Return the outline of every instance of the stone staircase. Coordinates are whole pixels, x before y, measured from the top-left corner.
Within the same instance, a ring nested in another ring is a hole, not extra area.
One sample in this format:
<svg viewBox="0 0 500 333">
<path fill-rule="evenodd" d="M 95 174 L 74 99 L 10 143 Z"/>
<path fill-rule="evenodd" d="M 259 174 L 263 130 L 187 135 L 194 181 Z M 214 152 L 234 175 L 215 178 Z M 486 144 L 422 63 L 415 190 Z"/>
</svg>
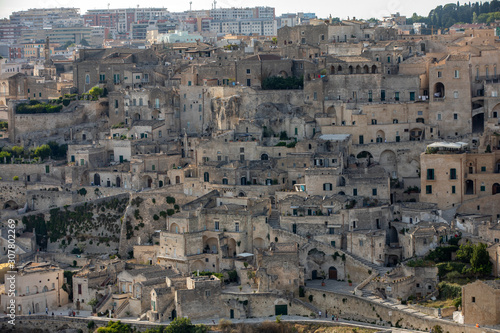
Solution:
<svg viewBox="0 0 500 333">
<path fill-rule="evenodd" d="M 378 272 L 379 275 L 383 275 L 392 270 L 394 268 L 390 267 L 380 266 L 372 263 L 358 256 L 351 253 L 349 253 L 351 257 L 362 263 L 366 266 L 370 267 L 373 272 Z"/>
<path fill-rule="evenodd" d="M 268 224 L 273 228 L 279 228 L 280 226 L 280 214 L 278 210 L 275 210 L 273 209 L 268 220 Z"/>
<path fill-rule="evenodd" d="M 96 306 L 96 313 L 100 312 L 101 311 L 105 312 L 105 310 L 109 304 L 108 304 L 112 297 L 112 293 L 110 292 L 100 301 L 99 302 Z"/>
<path fill-rule="evenodd" d="M 115 318 L 117 318 L 124 317 L 120 314 L 127 308 L 129 304 L 129 300 L 127 298 L 118 308 L 115 312 Z"/>
<path fill-rule="evenodd" d="M 312 312 L 318 315 L 320 310 L 310 303 L 306 302 L 296 298 L 292 298 L 292 303 L 302 306 L 308 309 Z"/>
</svg>

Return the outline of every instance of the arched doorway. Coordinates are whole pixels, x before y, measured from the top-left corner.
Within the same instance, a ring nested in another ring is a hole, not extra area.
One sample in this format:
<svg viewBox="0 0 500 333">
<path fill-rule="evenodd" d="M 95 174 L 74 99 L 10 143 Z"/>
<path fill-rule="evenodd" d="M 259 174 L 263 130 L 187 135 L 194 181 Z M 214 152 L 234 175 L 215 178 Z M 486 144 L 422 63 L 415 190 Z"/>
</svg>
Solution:
<svg viewBox="0 0 500 333">
<path fill-rule="evenodd" d="M 238 197 L 246 197 L 246 194 L 243 192 L 239 192 Z"/>
<path fill-rule="evenodd" d="M 227 244 L 228 250 L 227 256 L 232 258 L 236 256 L 236 241 L 232 238 L 231 237 L 228 241 L 228 246 Z"/>
<path fill-rule="evenodd" d="M 140 120 L 140 114 L 138 113 L 136 113 L 135 112 L 134 117 L 133 119 L 137 121 Z"/>
<path fill-rule="evenodd" d="M 386 236 L 386 240 L 388 245 L 396 243 L 398 243 L 398 234 L 397 229 L 393 226 L 391 227 L 390 227 L 389 231 Z"/>
<path fill-rule="evenodd" d="M 176 184 L 180 184 L 180 176 L 176 176 L 175 180 L 176 178 Z"/>
<path fill-rule="evenodd" d="M 210 253 L 217 254 L 218 252 L 218 241 L 216 238 L 212 237 L 213 238 L 208 238 L 205 242 L 204 249 L 204 253 Z"/>
<path fill-rule="evenodd" d="M 241 177 L 240 181 L 241 185 L 247 185 L 247 178 L 245 177 Z"/>
<path fill-rule="evenodd" d="M 116 177 L 116 185 L 117 187 L 121 187 L 121 181 L 120 177 Z"/>
<path fill-rule="evenodd" d="M 434 87 L 434 97 L 437 98 L 444 98 L 445 96 L 445 87 L 443 83 L 439 82 L 437 82 Z"/>
<path fill-rule="evenodd" d="M 375 65 L 373 65 L 371 69 L 371 73 L 373 74 L 377 73 L 377 66 Z"/>
<path fill-rule="evenodd" d="M 253 244 L 254 242 L 254 247 L 260 249 L 265 248 L 265 243 L 263 239 L 258 237 L 259 238 L 255 238 Z"/>
<path fill-rule="evenodd" d="M 152 182 L 152 178 L 150 176 L 147 176 L 143 177 L 143 187 L 147 188 L 151 188 Z"/>
<path fill-rule="evenodd" d="M 385 141 L 385 132 L 381 130 L 378 130 L 376 134 L 376 141 L 377 143 L 381 143 Z"/>
<path fill-rule="evenodd" d="M 171 319 L 174 320 L 177 316 L 177 314 L 176 309 L 173 309 L 171 313 Z"/>
<path fill-rule="evenodd" d="M 265 153 L 261 155 L 261 160 L 268 160 L 269 159 L 268 154 L 265 154 Z"/>
<path fill-rule="evenodd" d="M 493 183 L 492 190 L 492 195 L 494 195 L 500 193 L 500 185 L 499 183 L 495 183 L 494 185 Z"/>
<path fill-rule="evenodd" d="M 318 279 L 318 277 L 317 270 L 312 270 L 311 275 L 311 279 L 314 280 Z"/>
<path fill-rule="evenodd" d="M 393 151 L 389 150 L 384 150 L 386 151 L 383 151 L 380 157 L 379 164 L 390 174 L 393 179 L 397 178 L 397 159 L 396 155 Z"/>
<path fill-rule="evenodd" d="M 329 279 L 333 280 L 337 280 L 337 269 L 335 267 L 331 266 L 332 267 L 329 267 L 328 273 Z"/>
<path fill-rule="evenodd" d="M 363 72 L 366 74 L 370 73 L 369 72 L 369 68 L 368 65 L 365 65 L 363 68 Z"/>
<path fill-rule="evenodd" d="M 176 223 L 172 223 L 170 226 L 170 232 L 173 233 L 174 233 L 178 234 L 179 232 L 179 227 Z"/>
<path fill-rule="evenodd" d="M 410 141 L 419 141 L 423 139 L 423 130 L 418 128 L 415 128 L 410 131 Z"/>
<path fill-rule="evenodd" d="M 101 183 L 100 176 L 97 172 L 95 175 L 94 173 L 94 184 L 95 186 L 99 186 Z"/>
<path fill-rule="evenodd" d="M 204 175 L 204 182 L 209 182 L 210 177 L 208 172 L 205 172 Z"/>
<path fill-rule="evenodd" d="M 283 78 L 287 78 L 288 77 L 288 73 L 285 71 L 283 70 L 279 72 L 278 76 L 279 76 Z"/>
</svg>

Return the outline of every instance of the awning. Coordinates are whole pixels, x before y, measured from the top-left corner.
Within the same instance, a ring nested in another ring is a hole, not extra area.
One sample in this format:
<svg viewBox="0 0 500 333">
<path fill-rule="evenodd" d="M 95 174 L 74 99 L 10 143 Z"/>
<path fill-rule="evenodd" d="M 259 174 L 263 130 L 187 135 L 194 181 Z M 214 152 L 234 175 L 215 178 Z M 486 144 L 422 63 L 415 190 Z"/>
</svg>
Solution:
<svg viewBox="0 0 500 333">
<path fill-rule="evenodd" d="M 236 256 L 238 257 L 245 257 L 243 258 L 254 256 L 254 254 L 248 253 L 241 253 Z"/>
</svg>

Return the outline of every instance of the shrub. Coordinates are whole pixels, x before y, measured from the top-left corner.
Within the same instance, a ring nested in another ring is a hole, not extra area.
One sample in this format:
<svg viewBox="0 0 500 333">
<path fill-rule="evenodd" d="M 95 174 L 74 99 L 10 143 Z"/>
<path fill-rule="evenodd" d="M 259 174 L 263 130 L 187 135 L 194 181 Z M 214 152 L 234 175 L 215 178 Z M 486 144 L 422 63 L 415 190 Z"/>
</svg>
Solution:
<svg viewBox="0 0 500 333">
<path fill-rule="evenodd" d="M 13 179 L 14 181 L 18 181 L 19 180 L 19 176 L 14 176 Z"/>
<path fill-rule="evenodd" d="M 159 220 L 159 216 L 155 214 L 154 213 L 153 218 L 155 221 Z"/>
<path fill-rule="evenodd" d="M 19 114 L 26 114 L 49 113 L 57 113 L 61 111 L 63 107 L 63 105 L 51 105 L 47 103 L 42 103 L 38 101 L 34 100 L 31 100 L 29 104 L 23 103 L 17 105 L 16 109 L 16 113 Z"/>
<path fill-rule="evenodd" d="M 296 89 L 303 89 L 303 77 L 298 77 L 292 76 L 285 78 L 277 76 L 272 76 L 264 79 L 261 86 L 263 90 L 273 90 Z"/>
<path fill-rule="evenodd" d="M 166 202 L 169 204 L 175 204 L 175 198 L 173 197 L 167 196 L 166 198 Z"/>
<path fill-rule="evenodd" d="M 308 297 L 308 299 L 311 303 L 313 300 L 313 296 L 311 293 Z"/>
</svg>

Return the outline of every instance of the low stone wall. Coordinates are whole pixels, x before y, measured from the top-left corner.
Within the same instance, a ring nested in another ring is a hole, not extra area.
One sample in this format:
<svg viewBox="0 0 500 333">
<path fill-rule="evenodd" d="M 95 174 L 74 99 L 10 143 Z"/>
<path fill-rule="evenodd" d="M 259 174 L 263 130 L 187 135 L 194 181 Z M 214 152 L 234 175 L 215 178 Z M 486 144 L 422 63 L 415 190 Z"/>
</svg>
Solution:
<svg viewBox="0 0 500 333">
<path fill-rule="evenodd" d="M 453 312 L 457 310 L 456 309 L 455 307 L 442 308 L 441 309 L 437 308 L 427 307 L 419 305 L 413 304 L 411 304 L 407 305 L 411 308 L 421 312 L 437 318 L 442 317 L 449 317 L 453 316 Z"/>
<path fill-rule="evenodd" d="M 373 302 L 354 295 L 343 294 L 307 288 L 305 300 L 312 294 L 313 298 L 312 304 L 322 311 L 327 311 L 332 314 L 339 315 L 343 319 L 347 319 L 376 324 L 390 323 L 391 325 L 408 329 L 415 329 L 422 330 L 427 332 L 436 325 L 440 325 L 444 332 L 455 333 L 470 333 L 499 332 L 496 330 L 485 328 L 477 328 L 455 323 L 451 321 L 436 318 L 434 319 L 424 318 L 420 315 L 406 312 L 390 306 Z"/>
</svg>

